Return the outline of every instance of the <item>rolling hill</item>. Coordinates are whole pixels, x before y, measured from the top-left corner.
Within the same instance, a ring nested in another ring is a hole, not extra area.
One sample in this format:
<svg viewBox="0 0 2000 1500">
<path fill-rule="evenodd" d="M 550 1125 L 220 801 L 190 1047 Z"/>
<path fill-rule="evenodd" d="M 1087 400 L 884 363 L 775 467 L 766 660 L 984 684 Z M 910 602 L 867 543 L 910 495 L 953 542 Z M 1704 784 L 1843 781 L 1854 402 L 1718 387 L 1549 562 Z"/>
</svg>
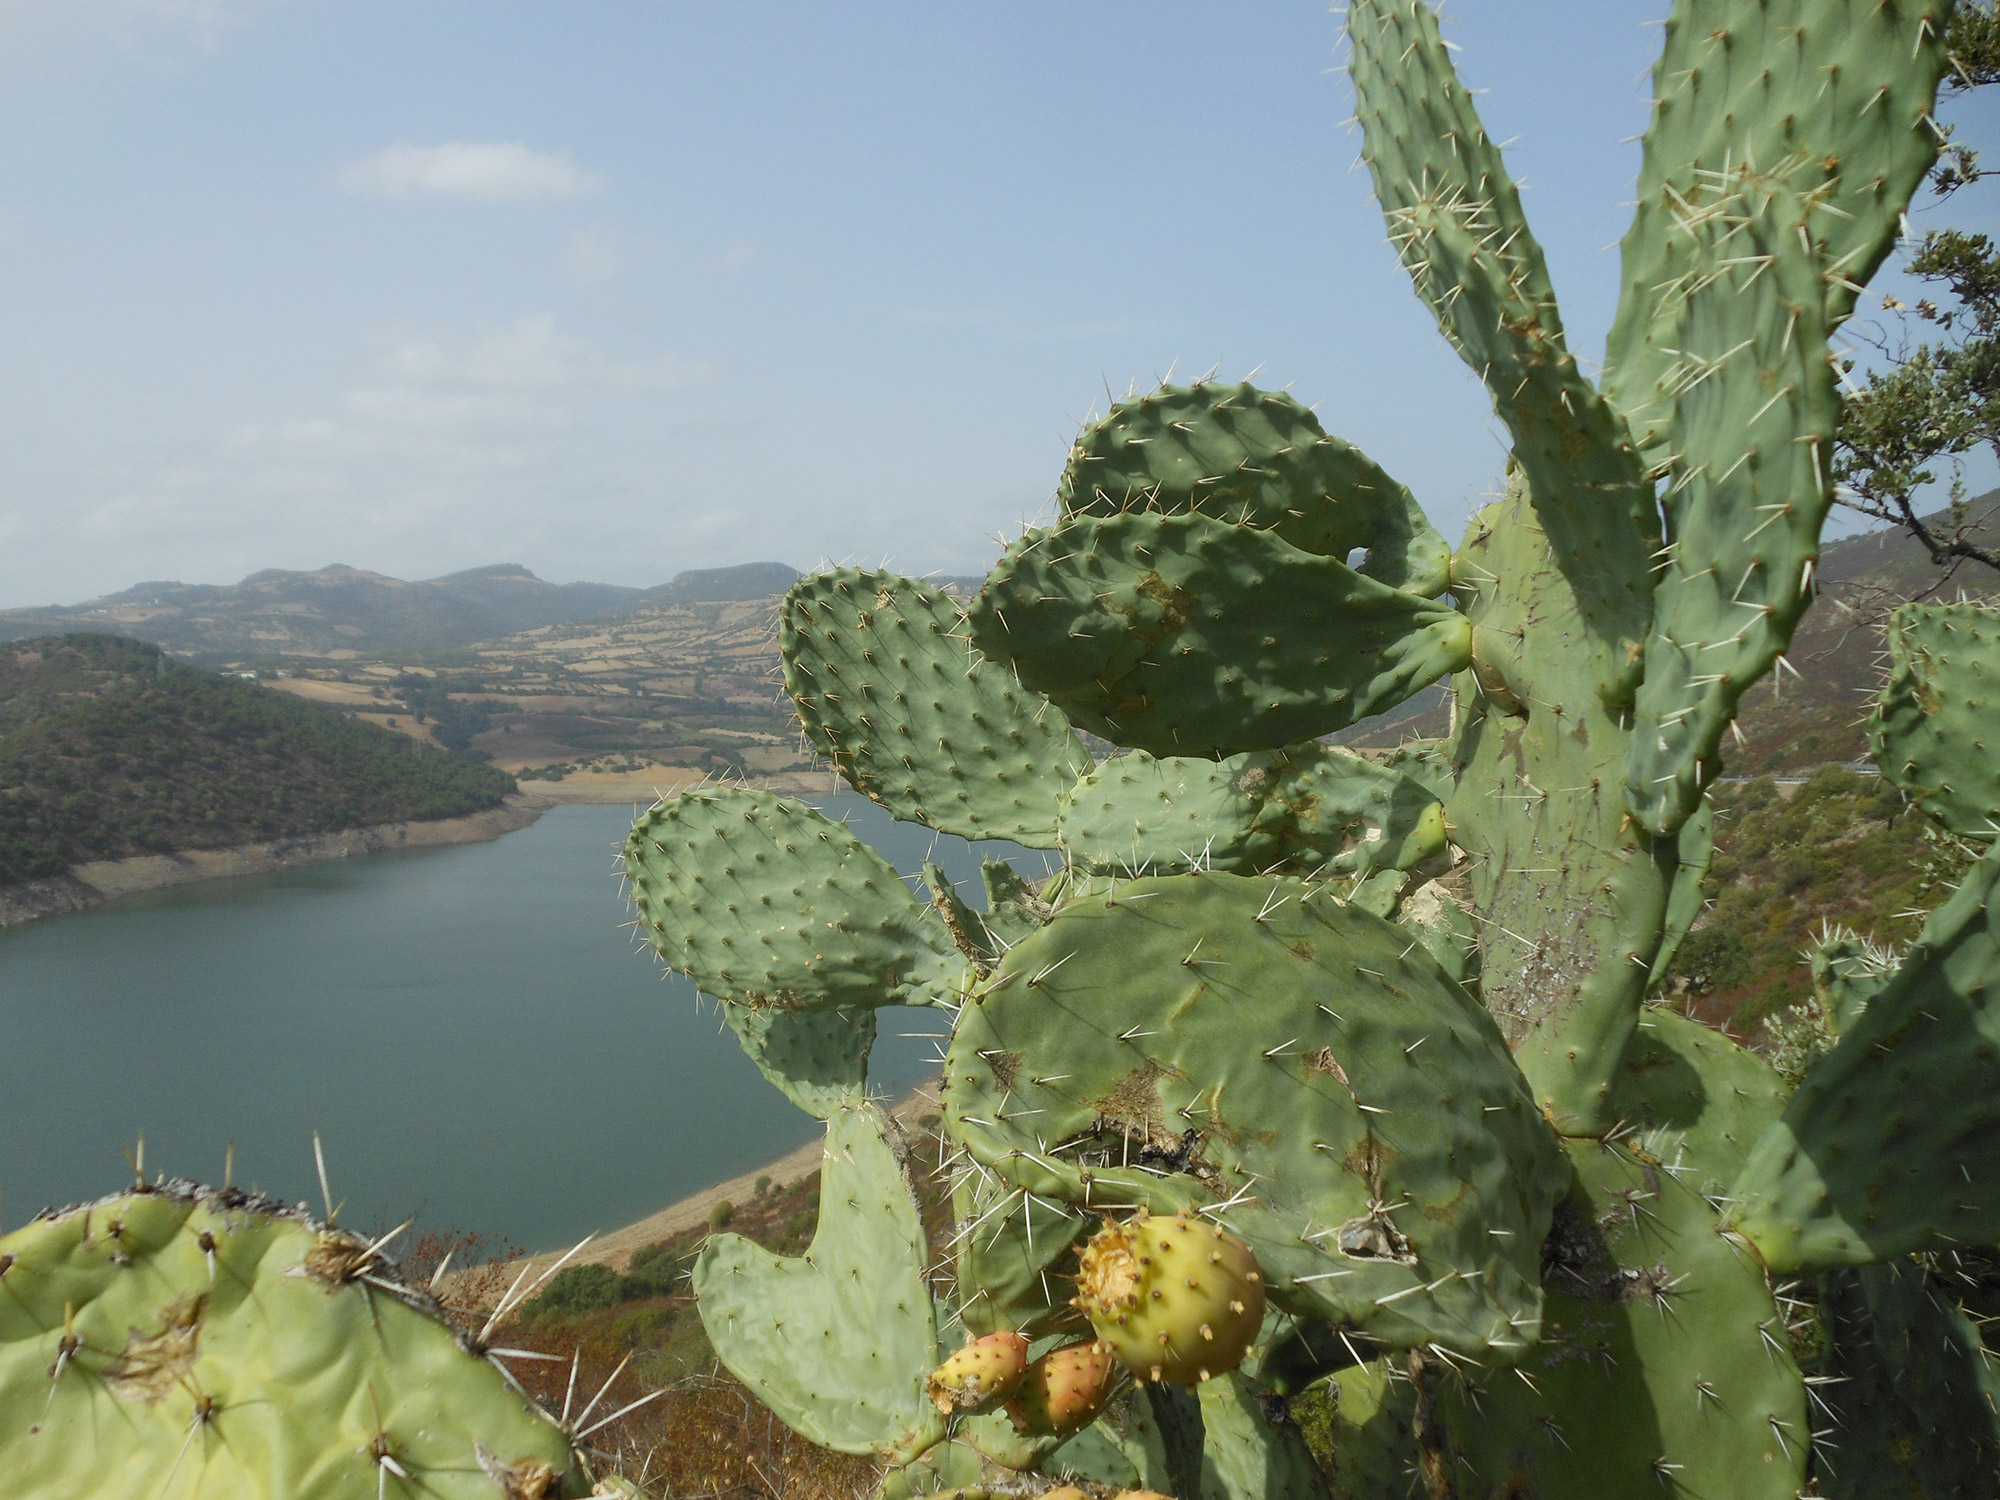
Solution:
<svg viewBox="0 0 2000 1500">
<path fill-rule="evenodd" d="M 353 661 L 387 656 L 408 662 L 527 630 L 598 619 L 640 606 L 750 598 L 783 591 L 797 571 L 779 563 L 753 563 L 735 567 L 684 572 L 668 583 L 651 589 L 592 583 L 552 584 L 519 565 L 503 564 L 412 582 L 337 564 L 309 572 L 265 569 L 231 586 L 149 582 L 78 605 L 0 611 L 0 640 L 94 630 L 144 640 L 203 666 L 276 667 L 298 661 Z"/>
<path fill-rule="evenodd" d="M 496 806 L 515 785 L 504 772 L 418 746 L 408 738 L 234 678 L 173 661 L 153 645 L 96 633 L 18 641 L 0 649 L 0 886 L 59 874 L 78 863 L 169 851 L 219 848 L 377 824 L 458 816 Z"/>
</svg>

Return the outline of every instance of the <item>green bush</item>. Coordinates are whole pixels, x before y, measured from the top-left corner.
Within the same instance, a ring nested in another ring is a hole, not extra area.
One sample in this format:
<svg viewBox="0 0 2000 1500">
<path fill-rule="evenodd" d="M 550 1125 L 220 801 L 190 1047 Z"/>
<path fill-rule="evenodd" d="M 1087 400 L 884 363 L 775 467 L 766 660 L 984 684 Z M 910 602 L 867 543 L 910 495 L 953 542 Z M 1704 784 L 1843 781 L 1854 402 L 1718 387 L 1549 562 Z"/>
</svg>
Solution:
<svg viewBox="0 0 2000 1500">
<path fill-rule="evenodd" d="M 522 1309 L 527 1317 L 569 1316 L 613 1306 L 623 1300 L 619 1274 L 608 1266 L 593 1263 L 567 1266 L 553 1276 L 542 1291 Z"/>
</svg>

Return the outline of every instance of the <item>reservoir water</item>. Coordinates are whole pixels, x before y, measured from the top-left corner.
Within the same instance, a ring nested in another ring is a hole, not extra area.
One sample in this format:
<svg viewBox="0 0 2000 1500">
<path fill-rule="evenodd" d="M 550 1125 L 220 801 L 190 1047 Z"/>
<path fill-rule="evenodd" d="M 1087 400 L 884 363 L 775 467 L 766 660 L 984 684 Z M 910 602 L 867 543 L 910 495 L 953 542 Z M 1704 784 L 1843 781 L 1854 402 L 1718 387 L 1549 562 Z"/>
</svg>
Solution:
<svg viewBox="0 0 2000 1500">
<path fill-rule="evenodd" d="M 428 1226 L 494 1234 L 538 1250 L 623 1224 L 802 1144 L 821 1128 L 763 1081 L 707 1001 L 633 942 L 615 863 L 633 808 L 566 804 L 492 843 L 398 852 L 161 890 L 0 933 L 0 1226 L 15 1227 L 42 1207 L 96 1196 L 130 1183 L 125 1156 L 144 1133 L 146 1170 L 219 1182 L 227 1143 L 234 1142 L 236 1182 L 319 1207 L 310 1137 L 320 1131 L 342 1221 L 363 1228 L 418 1214 Z M 977 905 L 982 853 L 1041 874 L 1045 858 L 1010 845 L 974 845 L 893 820 L 873 803 L 853 795 L 812 799 L 911 874 L 934 857 Z M 932 1072 L 942 1020 L 934 1011 L 883 1010 L 870 1085 L 895 1097 Z"/>
</svg>

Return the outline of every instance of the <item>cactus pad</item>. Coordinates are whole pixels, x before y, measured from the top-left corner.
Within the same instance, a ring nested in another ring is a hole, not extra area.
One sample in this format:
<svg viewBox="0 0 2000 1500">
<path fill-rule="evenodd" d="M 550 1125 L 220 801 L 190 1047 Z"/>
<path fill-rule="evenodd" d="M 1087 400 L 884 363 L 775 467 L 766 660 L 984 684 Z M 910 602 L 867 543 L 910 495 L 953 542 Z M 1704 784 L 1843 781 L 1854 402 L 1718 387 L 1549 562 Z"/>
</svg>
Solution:
<svg viewBox="0 0 2000 1500">
<path fill-rule="evenodd" d="M 1668 432 L 1675 459 L 1664 499 L 1674 538 L 1659 582 L 1624 778 L 1633 815 L 1656 834 L 1672 834 L 1692 814 L 1716 769 L 1720 744 L 1743 693 L 1772 666 L 1811 601 L 1820 527 L 1831 500 L 1831 450 L 1839 401 L 1828 352 L 1821 269 L 1801 248 L 1802 230 L 1813 207 L 1782 188 L 1748 176 L 1729 197 L 1690 216 L 1688 273 L 1704 290 L 1688 299 L 1674 341 L 1683 361 Z"/>
<path fill-rule="evenodd" d="M 1200 382 L 1192 387 L 1166 387 L 1116 405 L 1104 419 L 1085 428 L 1073 446 L 1057 495 L 1065 518 L 1142 511 L 1171 514 L 1195 513 L 1269 529 L 1302 551 L 1344 559 L 1359 548 L 1368 554 L 1359 571 L 1388 585 L 1429 598 L 1445 591 L 1450 548 L 1427 520 L 1407 489 L 1352 445 L 1326 434 L 1312 411 L 1286 393 Z"/>
<path fill-rule="evenodd" d="M 2000 1243 L 2000 1099 L 1996 1099 L 1994 1057 L 2000 1045 L 2000 847 L 1979 861 L 1947 903 L 1933 912 L 1896 974 L 1868 999 L 1865 1011 L 1832 1049 L 1814 1060 L 1780 1121 L 1758 1142 L 1733 1192 L 1739 1209 L 1736 1227 L 1776 1271 L 1815 1269 L 1870 1262 L 1909 1252 Z"/>
<path fill-rule="evenodd" d="M 843 1104 L 859 1102 L 864 1096 L 869 1060 L 878 1027 L 872 1007 L 846 1007 L 817 1011 L 789 1011 L 724 1003 L 720 1011 L 746 1053 L 764 1076 L 801 1110 L 823 1120 Z"/>
<path fill-rule="evenodd" d="M 2000 1390 L 1978 1321 L 1952 1299 L 1950 1280 L 1907 1259 L 1834 1272 L 1820 1278 L 1818 1303 L 1828 1354 L 1822 1390 L 1836 1463 L 1823 1485 L 1829 1500 L 1875 1500 L 1881 1496 L 1960 1497 L 1964 1500 L 1996 1500 L 2000 1493 Z"/>
<path fill-rule="evenodd" d="M 1717 1234 L 1709 1204 L 1664 1171 L 1590 1141 L 1567 1141 L 1577 1185 L 1561 1206 L 1544 1258 L 1546 1303 L 1541 1340 L 1513 1372 L 1473 1373 L 1477 1390 L 1440 1379 L 1435 1417 L 1454 1469 L 1465 1469 L 1466 1492 L 1557 1496 L 1726 1495 L 1733 1500 L 1791 1500 L 1802 1490 L 1811 1436 L 1804 1382 L 1788 1347 L 1785 1325 L 1757 1263 Z"/>
<path fill-rule="evenodd" d="M 586 1491 L 563 1432 L 520 1398 L 496 1363 L 469 1354 L 427 1295 L 399 1286 L 389 1265 L 365 1242 L 261 1197 L 170 1181 L 38 1220 L 0 1240 L 0 1464 L 8 1496 L 304 1496 L 359 1500 L 408 1491 L 454 1500 L 552 1500 Z"/>
<path fill-rule="evenodd" d="M 804 1256 L 784 1259 L 733 1233 L 710 1237 L 694 1268 L 693 1283 L 705 1331 L 724 1365 L 797 1432 L 828 1448 L 908 1462 L 944 1436 L 942 1418 L 925 1395 L 925 1379 L 934 1364 L 937 1342 L 932 1303 L 924 1272 L 928 1253 L 921 1218 L 886 1134 L 887 1122 L 872 1104 L 839 1108 L 828 1120 L 818 1227 Z"/>
<path fill-rule="evenodd" d="M 1467 660 L 1469 628 L 1455 610 L 1364 577 L 1339 560 L 1302 551 L 1269 532 L 1200 515 L 1130 514 L 1074 521 L 1025 535 L 1004 554 L 968 613 L 973 639 L 988 658 L 1013 664 L 1025 685 L 1052 698 L 1077 724 L 1114 741 L 1164 755 L 1228 754 L 1306 741 L 1393 706 Z"/>
<path fill-rule="evenodd" d="M 1156 758 L 1141 750 L 1107 761 L 1078 783 L 1065 802 L 1059 831 L 1070 858 L 1093 872 L 1167 874 L 1202 868 L 1244 874 L 1278 873 L 1363 878 L 1383 869 L 1406 870 L 1442 855 L 1447 843 L 1442 806 L 1424 785 L 1348 751 L 1311 743 L 1213 761 L 1186 757 Z"/>
<path fill-rule="evenodd" d="M 1782 1114 L 1787 1093 L 1782 1081 L 1765 1062 L 1717 1031 L 1662 1007 L 1651 1007 L 1643 1014 L 1613 1086 L 1612 1108 L 1627 1139 L 1648 1158 L 1662 1163 L 1679 1181 L 1707 1197 L 1719 1198 L 1729 1190 L 1759 1139 Z"/>
<path fill-rule="evenodd" d="M 1146 1207 L 1161 1215 L 1199 1208 L 1253 1248 L 1273 1304 L 1300 1315 L 1340 1319 L 1387 1343 L 1438 1342 L 1473 1353 L 1531 1337 L 1538 1302 L 1537 1251 L 1562 1180 L 1555 1144 L 1490 1020 L 1403 929 L 1336 902 L 1306 882 L 1210 874 L 1144 879 L 1062 905 L 1047 925 L 1015 947 L 963 1010 L 951 1048 L 944 1099 L 947 1126 L 980 1164 L 1039 1196 L 1101 1210 Z"/>
<path fill-rule="evenodd" d="M 1528 226 L 1517 191 L 1451 62 L 1431 8 L 1421 0 L 1356 0 L 1347 10 L 1357 117 L 1365 130 L 1363 154 L 1400 258 L 1447 339 L 1486 384 L 1510 433 L 1554 562 L 1575 594 L 1574 619 L 1594 690 L 1608 703 L 1628 703 L 1651 609 L 1650 552 L 1660 544 L 1657 506 L 1624 422 L 1583 375 L 1570 352 L 1541 249 Z"/>
<path fill-rule="evenodd" d="M 1224 1500 L 1324 1500 L 1325 1483 L 1297 1427 L 1288 1420 L 1273 1421 L 1255 1384 L 1239 1373 L 1206 1381 L 1197 1389 L 1203 1430 L 1203 1493 Z"/>
<path fill-rule="evenodd" d="M 940 922 L 912 896 L 891 864 L 843 827 L 800 803 L 746 787 L 694 791 L 661 801 L 636 822 L 625 844 L 625 862 L 642 932 L 670 966 L 686 974 L 703 992 L 732 1003 L 789 1010 L 932 1004 L 949 997 L 965 966 Z"/>
<path fill-rule="evenodd" d="M 1032 847 L 1052 847 L 1058 800 L 1092 759 L 1057 708 L 1020 688 L 1002 665 L 986 662 L 970 647 L 957 601 L 925 583 L 888 572 L 843 568 L 798 579 L 781 604 L 780 635 L 785 681 L 809 740 L 855 786 L 898 817 L 970 839 L 1008 838 Z"/>
<path fill-rule="evenodd" d="M 988 903 L 981 919 L 988 934 L 1004 945 L 1009 945 L 1036 929 L 1049 916 L 1049 908 L 1035 888 L 1006 862 L 984 859 L 981 866 L 981 877 Z"/>
<path fill-rule="evenodd" d="M 1464 574 L 1478 661 L 1461 680 L 1452 760 L 1462 769 L 1446 810 L 1455 840 L 1470 856 L 1471 907 L 1479 929 L 1481 995 L 1514 1046 L 1518 1063 L 1563 1133 L 1598 1134 L 1615 1124 L 1608 1094 L 1640 1012 L 1665 924 L 1675 847 L 1639 837 L 1620 787 L 1627 741 L 1620 719 L 1602 705 L 1578 629 L 1574 590 L 1554 561 L 1526 488 L 1517 474 L 1506 500 L 1476 515 L 1453 567 Z"/>
<path fill-rule="evenodd" d="M 1901 212 L 1936 155 L 1938 141 L 1928 119 L 1943 66 L 1943 6 L 1930 0 L 1776 0 L 1750 7 L 1724 0 L 1679 0 L 1665 24 L 1664 45 L 1653 74 L 1654 113 L 1646 135 L 1636 211 L 1622 248 L 1622 296 L 1607 348 L 1605 389 L 1628 418 L 1650 463 L 1669 455 L 1673 398 L 1687 379 L 1678 333 L 1682 304 L 1699 291 L 1705 268 L 1692 263 L 1685 220 L 1713 212 L 1745 169 L 1777 174 L 1819 206 L 1804 225 L 1821 273 L 1818 293 L 1828 326 L 1838 325 L 1895 240 Z"/>
<path fill-rule="evenodd" d="M 2000 607 L 1963 602 L 1949 605 L 1904 605 L 1892 615 L 1887 635 L 1892 667 L 1871 725 L 1871 752 L 1884 774 L 1933 819 L 1959 835 L 1987 838 L 2000 831 Z"/>
<path fill-rule="evenodd" d="M 1894 974 L 1899 964 L 1893 952 L 1836 927 L 1810 950 L 1809 960 L 1815 997 L 1830 1033 L 1836 1037 L 1854 1028 L 1874 996 Z"/>
<path fill-rule="evenodd" d="M 1061 1331 L 1079 1332 L 1088 1325 L 1069 1303 L 1075 1258 L 1073 1248 L 1090 1228 L 1087 1216 L 1065 1204 L 1029 1195 L 983 1170 L 968 1170 L 954 1185 L 956 1278 L 961 1318 L 969 1334 L 1018 1329 L 1037 1337 Z"/>
</svg>

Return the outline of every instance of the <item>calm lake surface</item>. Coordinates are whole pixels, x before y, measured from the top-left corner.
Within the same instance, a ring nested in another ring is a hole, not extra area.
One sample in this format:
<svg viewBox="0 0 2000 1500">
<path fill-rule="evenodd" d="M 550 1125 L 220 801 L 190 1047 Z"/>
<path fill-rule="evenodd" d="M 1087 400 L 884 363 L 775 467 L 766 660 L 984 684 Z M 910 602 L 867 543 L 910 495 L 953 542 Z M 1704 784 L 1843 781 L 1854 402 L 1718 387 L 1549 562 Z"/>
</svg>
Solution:
<svg viewBox="0 0 2000 1500">
<path fill-rule="evenodd" d="M 419 1213 L 427 1225 L 492 1233 L 537 1250 L 619 1226 L 804 1143 L 821 1128 L 762 1080 L 706 1000 L 634 943 L 618 881 L 617 852 L 635 811 L 627 806 L 567 805 L 492 843 L 382 854 L 152 892 L 0 934 L 0 1225 L 17 1226 L 40 1208 L 113 1192 L 131 1180 L 124 1156 L 144 1132 L 147 1170 L 220 1182 L 226 1143 L 234 1141 L 236 1181 L 319 1208 L 310 1137 L 320 1131 L 343 1221 L 361 1228 Z M 977 869 L 983 852 L 1040 874 L 1045 859 L 1010 845 L 974 845 L 894 820 L 863 797 L 811 798 L 912 875 L 929 855 L 981 906 Z M 882 1011 L 870 1084 L 895 1097 L 934 1070 L 936 1013 L 896 1009 Z"/>
</svg>

